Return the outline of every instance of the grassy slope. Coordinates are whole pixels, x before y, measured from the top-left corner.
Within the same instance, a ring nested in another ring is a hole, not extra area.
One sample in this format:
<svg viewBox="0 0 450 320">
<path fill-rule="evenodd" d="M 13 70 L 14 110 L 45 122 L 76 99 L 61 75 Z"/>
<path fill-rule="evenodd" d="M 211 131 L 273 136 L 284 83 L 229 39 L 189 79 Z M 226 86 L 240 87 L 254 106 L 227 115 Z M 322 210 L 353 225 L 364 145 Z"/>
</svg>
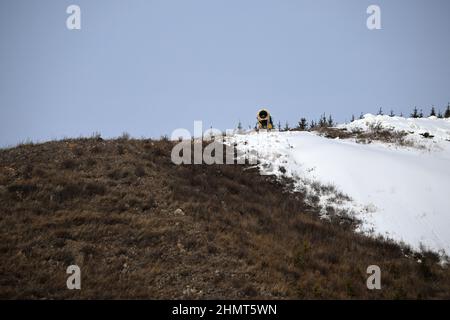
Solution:
<svg viewBox="0 0 450 320">
<path fill-rule="evenodd" d="M 424 254 L 422 265 L 405 256 L 400 247 L 382 240 L 375 240 L 353 233 L 350 224 L 337 221 L 329 222 L 318 220 L 315 209 L 304 205 L 303 195 L 285 192 L 282 184 L 238 165 L 190 166 L 174 166 L 170 160 L 171 143 L 167 141 L 80 139 L 21 146 L 0 152 L 0 298 L 433 298 L 450 298 L 450 270 L 439 267 L 433 254 Z M 66 290 L 66 266 L 78 263 L 82 272 L 82 291 Z M 382 291 L 369 291 L 366 287 L 366 267 L 372 264 L 380 265 L 382 272 Z M 180 207 L 184 213 L 174 213 Z"/>
</svg>

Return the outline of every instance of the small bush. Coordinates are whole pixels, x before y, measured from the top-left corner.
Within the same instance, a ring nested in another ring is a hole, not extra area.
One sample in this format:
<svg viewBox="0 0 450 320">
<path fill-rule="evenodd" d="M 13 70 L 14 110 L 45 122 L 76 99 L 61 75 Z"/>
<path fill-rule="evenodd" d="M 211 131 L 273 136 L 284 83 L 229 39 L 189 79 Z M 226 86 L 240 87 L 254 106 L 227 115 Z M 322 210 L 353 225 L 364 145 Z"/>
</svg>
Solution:
<svg viewBox="0 0 450 320">
<path fill-rule="evenodd" d="M 17 193 L 26 196 L 38 190 L 37 186 L 33 184 L 12 184 L 7 187 L 7 190 L 11 193 Z"/>
<path fill-rule="evenodd" d="M 117 151 L 119 155 L 124 155 L 126 150 L 124 146 L 121 144 L 120 143 L 117 147 Z"/>
<path fill-rule="evenodd" d="M 138 177 L 142 177 L 146 175 L 146 172 L 144 167 L 140 166 L 136 166 L 135 171 L 135 175 Z"/>
<path fill-rule="evenodd" d="M 64 169 L 75 169 L 78 165 L 78 164 L 75 160 L 71 159 L 66 159 L 62 161 L 61 166 Z"/>
<path fill-rule="evenodd" d="M 87 184 L 86 184 L 84 188 L 84 192 L 86 196 L 89 196 L 102 195 L 106 193 L 106 186 L 100 183 L 91 182 Z"/>
<path fill-rule="evenodd" d="M 122 140 L 126 141 L 130 139 L 130 134 L 126 132 L 123 132 L 119 139 Z"/>
<path fill-rule="evenodd" d="M 73 183 L 68 183 L 68 184 L 61 186 L 57 186 L 56 190 L 55 190 L 53 199 L 56 201 L 61 202 L 71 200 L 77 197 L 81 197 L 83 194 L 83 189 L 80 185 Z"/>
</svg>

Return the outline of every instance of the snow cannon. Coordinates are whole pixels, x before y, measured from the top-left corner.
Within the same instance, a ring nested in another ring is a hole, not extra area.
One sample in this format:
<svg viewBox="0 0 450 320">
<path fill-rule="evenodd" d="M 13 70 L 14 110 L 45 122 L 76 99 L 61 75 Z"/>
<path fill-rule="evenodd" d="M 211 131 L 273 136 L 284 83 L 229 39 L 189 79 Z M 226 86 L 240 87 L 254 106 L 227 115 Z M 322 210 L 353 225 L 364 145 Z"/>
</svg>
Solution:
<svg viewBox="0 0 450 320">
<path fill-rule="evenodd" d="M 273 127 L 272 117 L 267 109 L 262 109 L 258 111 L 257 115 L 258 125 L 257 123 L 258 129 L 272 129 Z"/>
</svg>

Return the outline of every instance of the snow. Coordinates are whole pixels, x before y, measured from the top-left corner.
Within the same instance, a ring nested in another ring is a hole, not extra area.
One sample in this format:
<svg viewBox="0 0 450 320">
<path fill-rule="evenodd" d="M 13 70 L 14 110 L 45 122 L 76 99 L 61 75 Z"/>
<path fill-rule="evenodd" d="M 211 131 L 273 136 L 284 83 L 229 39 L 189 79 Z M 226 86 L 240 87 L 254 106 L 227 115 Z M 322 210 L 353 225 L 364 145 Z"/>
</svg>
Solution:
<svg viewBox="0 0 450 320">
<path fill-rule="evenodd" d="M 380 123 L 384 127 L 393 130 L 405 130 L 415 139 L 434 144 L 434 148 L 422 149 L 401 147 L 382 143 L 360 144 L 351 139 L 330 139 L 308 132 L 265 132 L 242 134 L 237 134 L 229 138 L 231 143 L 237 143 L 238 150 L 258 156 L 260 173 L 291 177 L 296 181 L 296 188 L 319 197 L 321 207 L 331 206 L 337 210 L 343 210 L 361 221 L 358 231 L 372 235 L 381 235 L 406 244 L 417 250 L 424 248 L 439 252 L 443 255 L 450 253 L 450 141 L 450 120 L 433 118 L 419 119 L 408 119 L 396 117 L 366 115 L 364 119 L 340 126 L 340 128 L 369 130 L 371 123 Z M 319 191 L 313 186 L 318 184 L 335 186 L 335 191 L 330 193 Z M 352 199 L 336 201 L 332 193 L 341 192 Z M 428 132 L 436 137 L 426 139 L 418 134 Z M 327 210 L 322 210 L 322 217 L 327 218 Z"/>
<path fill-rule="evenodd" d="M 350 131 L 359 129 L 365 131 L 370 130 L 371 126 L 375 126 L 379 123 L 383 128 L 398 131 L 404 131 L 410 134 L 415 138 L 422 138 L 422 136 L 418 136 L 427 132 L 434 137 L 435 140 L 450 140 L 450 118 L 440 119 L 434 116 L 427 118 L 405 118 L 396 116 L 392 117 L 385 115 L 378 115 L 366 114 L 363 118 L 347 124 L 339 125 L 340 128 L 345 128 Z"/>
</svg>

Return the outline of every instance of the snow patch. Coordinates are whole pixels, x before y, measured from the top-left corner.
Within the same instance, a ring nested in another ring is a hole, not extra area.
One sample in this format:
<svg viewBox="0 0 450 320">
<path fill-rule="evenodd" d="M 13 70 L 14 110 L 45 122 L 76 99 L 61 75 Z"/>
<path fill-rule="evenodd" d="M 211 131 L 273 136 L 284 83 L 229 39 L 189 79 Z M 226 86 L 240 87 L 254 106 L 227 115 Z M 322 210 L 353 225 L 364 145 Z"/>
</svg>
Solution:
<svg viewBox="0 0 450 320">
<path fill-rule="evenodd" d="M 256 132 L 245 134 L 238 134 L 228 138 L 228 143 L 236 143 L 239 150 L 250 153 L 257 156 L 261 174 L 268 174 L 280 177 L 284 176 L 294 179 L 296 188 L 303 191 L 322 208 L 321 214 L 325 219 L 329 213 L 326 208 L 333 208 L 335 214 L 344 211 L 360 221 L 359 231 L 368 234 L 385 236 L 399 242 L 403 242 L 418 250 L 425 248 L 445 254 L 450 252 L 450 199 L 448 195 L 450 188 L 450 141 L 450 120 L 433 118 L 419 119 L 408 119 L 397 117 L 365 115 L 364 119 L 340 126 L 348 129 L 369 130 L 371 123 L 380 123 L 385 128 L 392 130 L 404 130 L 415 138 L 429 141 L 435 145 L 432 151 L 409 148 L 397 148 L 381 143 L 359 144 L 352 140 L 338 139 L 328 139 L 309 132 Z M 426 139 L 419 134 L 426 132 L 435 137 Z"/>
</svg>

